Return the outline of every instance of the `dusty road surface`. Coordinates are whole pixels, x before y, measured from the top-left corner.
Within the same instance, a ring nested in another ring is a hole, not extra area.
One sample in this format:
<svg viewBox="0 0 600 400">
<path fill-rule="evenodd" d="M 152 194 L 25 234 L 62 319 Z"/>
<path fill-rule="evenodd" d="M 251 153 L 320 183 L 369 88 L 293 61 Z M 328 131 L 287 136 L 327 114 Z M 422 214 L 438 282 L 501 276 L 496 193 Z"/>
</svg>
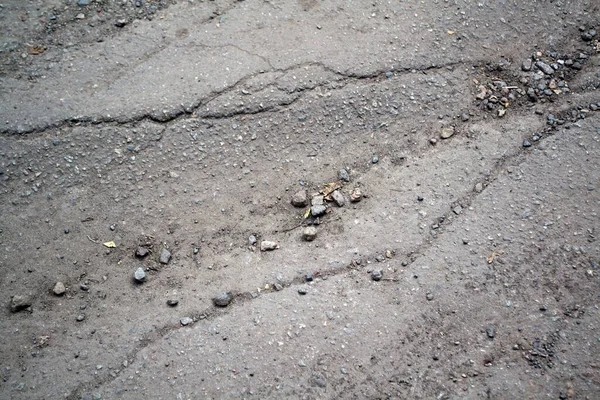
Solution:
<svg viewBox="0 0 600 400">
<path fill-rule="evenodd" d="M 0 399 L 600 399 L 600 3 L 594 0 L 560 1 L 433 1 L 272 0 L 218 1 L 93 0 L 3 1 L 0 10 Z"/>
</svg>

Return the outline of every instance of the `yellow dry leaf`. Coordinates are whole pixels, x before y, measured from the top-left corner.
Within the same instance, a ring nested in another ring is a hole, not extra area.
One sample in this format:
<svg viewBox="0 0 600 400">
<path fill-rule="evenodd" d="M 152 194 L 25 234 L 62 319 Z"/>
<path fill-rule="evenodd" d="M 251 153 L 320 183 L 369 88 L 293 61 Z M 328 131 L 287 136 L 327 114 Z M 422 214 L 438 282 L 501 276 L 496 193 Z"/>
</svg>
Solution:
<svg viewBox="0 0 600 400">
<path fill-rule="evenodd" d="M 115 245 L 114 241 L 110 241 L 108 242 L 104 242 L 103 245 L 108 248 L 116 248 L 116 243 Z"/>
<path fill-rule="evenodd" d="M 308 218 L 310 216 L 311 210 L 309 207 L 305 212 L 303 216 L 304 219 Z"/>
</svg>

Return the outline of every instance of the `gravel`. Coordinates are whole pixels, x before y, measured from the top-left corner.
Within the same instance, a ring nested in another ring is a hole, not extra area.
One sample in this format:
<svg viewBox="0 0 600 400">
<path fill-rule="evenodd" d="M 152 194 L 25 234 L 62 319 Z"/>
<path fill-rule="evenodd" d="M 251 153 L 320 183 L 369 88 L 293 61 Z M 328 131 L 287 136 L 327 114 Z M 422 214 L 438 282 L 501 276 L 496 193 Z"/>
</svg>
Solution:
<svg viewBox="0 0 600 400">
<path fill-rule="evenodd" d="M 14 295 L 11 300 L 10 307 L 11 312 L 15 313 L 24 310 L 28 308 L 32 305 L 32 300 L 30 296 L 24 295 Z"/>
<path fill-rule="evenodd" d="M 180 319 L 180 323 L 182 326 L 186 326 L 192 324 L 194 322 L 192 318 L 188 317 L 184 317 Z"/>
<path fill-rule="evenodd" d="M 159 258 L 159 262 L 162 264 L 168 264 L 171 258 L 171 253 L 167 249 L 163 249 L 161 253 Z"/>
<path fill-rule="evenodd" d="M 338 190 L 335 190 L 335 191 L 331 193 L 331 196 L 334 201 L 338 207 L 342 207 L 346 204 L 346 200 L 344 195 L 343 194 L 343 193 Z"/>
<path fill-rule="evenodd" d="M 443 139 L 447 139 L 449 138 L 455 134 L 455 127 L 453 126 L 445 126 L 447 127 L 443 127 L 441 131 L 440 136 Z"/>
<path fill-rule="evenodd" d="M 220 307 L 225 307 L 229 305 L 233 299 L 233 294 L 230 292 L 224 292 L 217 294 L 212 300 L 214 305 Z"/>
<path fill-rule="evenodd" d="M 352 191 L 350 194 L 350 202 L 354 203 L 359 202 L 362 200 L 363 195 L 360 189 L 356 188 L 352 190 Z"/>
<path fill-rule="evenodd" d="M 145 281 L 146 277 L 146 274 L 143 268 L 142 267 L 138 267 L 134 273 L 134 278 L 136 281 L 141 283 L 141 282 Z"/>
<path fill-rule="evenodd" d="M 321 216 L 325 214 L 327 209 L 328 208 L 324 205 L 315 205 L 311 207 L 311 215 L 315 217 Z"/>
<path fill-rule="evenodd" d="M 61 296 L 65 294 L 66 290 L 66 289 L 65 285 L 61 282 L 59 281 L 58 283 L 57 281 L 53 289 L 53 293 L 57 296 Z"/>
<path fill-rule="evenodd" d="M 383 276 L 383 272 L 380 270 L 374 270 L 373 272 L 372 270 L 371 276 L 372 280 L 376 281 L 380 281 L 381 280 Z"/>
<path fill-rule="evenodd" d="M 316 238 L 317 234 L 317 228 L 316 228 L 312 226 L 308 226 L 310 227 L 306 227 L 303 231 L 302 238 L 306 241 L 312 241 Z"/>
<path fill-rule="evenodd" d="M 140 246 L 136 249 L 135 256 L 141 258 L 142 258 L 148 255 L 149 254 L 149 250 L 147 248 Z"/>
<path fill-rule="evenodd" d="M 176 307 L 178 305 L 179 301 L 180 300 L 174 299 L 170 299 L 165 303 L 170 307 Z"/>
<path fill-rule="evenodd" d="M 338 173 L 338 178 L 343 181 L 346 182 L 350 182 L 351 179 L 350 176 L 349 172 L 344 168 L 345 169 L 341 169 Z"/>
<path fill-rule="evenodd" d="M 279 246 L 277 242 L 271 241 L 262 241 L 260 245 L 260 250 L 263 251 L 271 251 L 279 248 Z"/>
<path fill-rule="evenodd" d="M 542 61 L 537 61 L 535 65 L 539 69 L 547 75 L 551 75 L 554 74 L 554 70 L 551 66 L 547 64 Z"/>
<path fill-rule="evenodd" d="M 291 204 L 296 207 L 304 207 L 308 204 L 308 200 L 307 193 L 305 190 L 301 190 L 294 194 L 291 199 Z"/>
</svg>

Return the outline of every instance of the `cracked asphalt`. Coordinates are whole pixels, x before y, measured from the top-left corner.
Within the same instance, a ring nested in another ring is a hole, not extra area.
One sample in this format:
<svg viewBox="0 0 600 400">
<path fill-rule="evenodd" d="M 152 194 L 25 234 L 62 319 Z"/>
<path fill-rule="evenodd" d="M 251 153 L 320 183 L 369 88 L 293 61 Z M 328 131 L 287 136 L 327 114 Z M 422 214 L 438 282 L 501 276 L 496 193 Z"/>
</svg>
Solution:
<svg viewBox="0 0 600 400">
<path fill-rule="evenodd" d="M 406 399 L 598 399 L 600 391 L 599 277 L 600 128 L 600 5 L 594 1 L 536 2 L 247 0 L 243 1 L 55 0 L 26 2 L 6 1 L 0 7 L 0 302 L 5 305 L 0 318 L 0 398 L 15 399 Z M 225 307 L 215 305 L 214 297 L 228 291 L 232 299 Z M 302 239 L 307 225 L 317 229 L 315 240 Z M 300 208 L 289 202 L 297 194 L 308 198 Z M 262 241 L 276 242 L 277 249 L 261 252 Z M 339 207 L 330 194 L 335 188 L 346 203 Z M 146 272 L 142 283 L 133 278 L 139 266 Z M 320 216 L 311 204 L 325 203 L 326 212 Z M 172 257 L 160 260 L 166 248 Z"/>
</svg>

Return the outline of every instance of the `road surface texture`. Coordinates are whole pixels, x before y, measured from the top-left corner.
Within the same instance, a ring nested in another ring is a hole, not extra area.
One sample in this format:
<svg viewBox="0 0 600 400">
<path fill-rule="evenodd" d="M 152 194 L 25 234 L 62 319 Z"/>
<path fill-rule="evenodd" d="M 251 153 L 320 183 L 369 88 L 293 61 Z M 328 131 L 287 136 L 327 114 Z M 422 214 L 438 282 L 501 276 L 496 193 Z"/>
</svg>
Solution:
<svg viewBox="0 0 600 400">
<path fill-rule="evenodd" d="M 0 6 L 0 298 L 0 399 L 599 399 L 600 390 L 600 3 L 594 0 L 560 1 L 433 0 L 429 1 L 277 0 L 156 1 L 152 0 L 5 0 Z"/>
</svg>

